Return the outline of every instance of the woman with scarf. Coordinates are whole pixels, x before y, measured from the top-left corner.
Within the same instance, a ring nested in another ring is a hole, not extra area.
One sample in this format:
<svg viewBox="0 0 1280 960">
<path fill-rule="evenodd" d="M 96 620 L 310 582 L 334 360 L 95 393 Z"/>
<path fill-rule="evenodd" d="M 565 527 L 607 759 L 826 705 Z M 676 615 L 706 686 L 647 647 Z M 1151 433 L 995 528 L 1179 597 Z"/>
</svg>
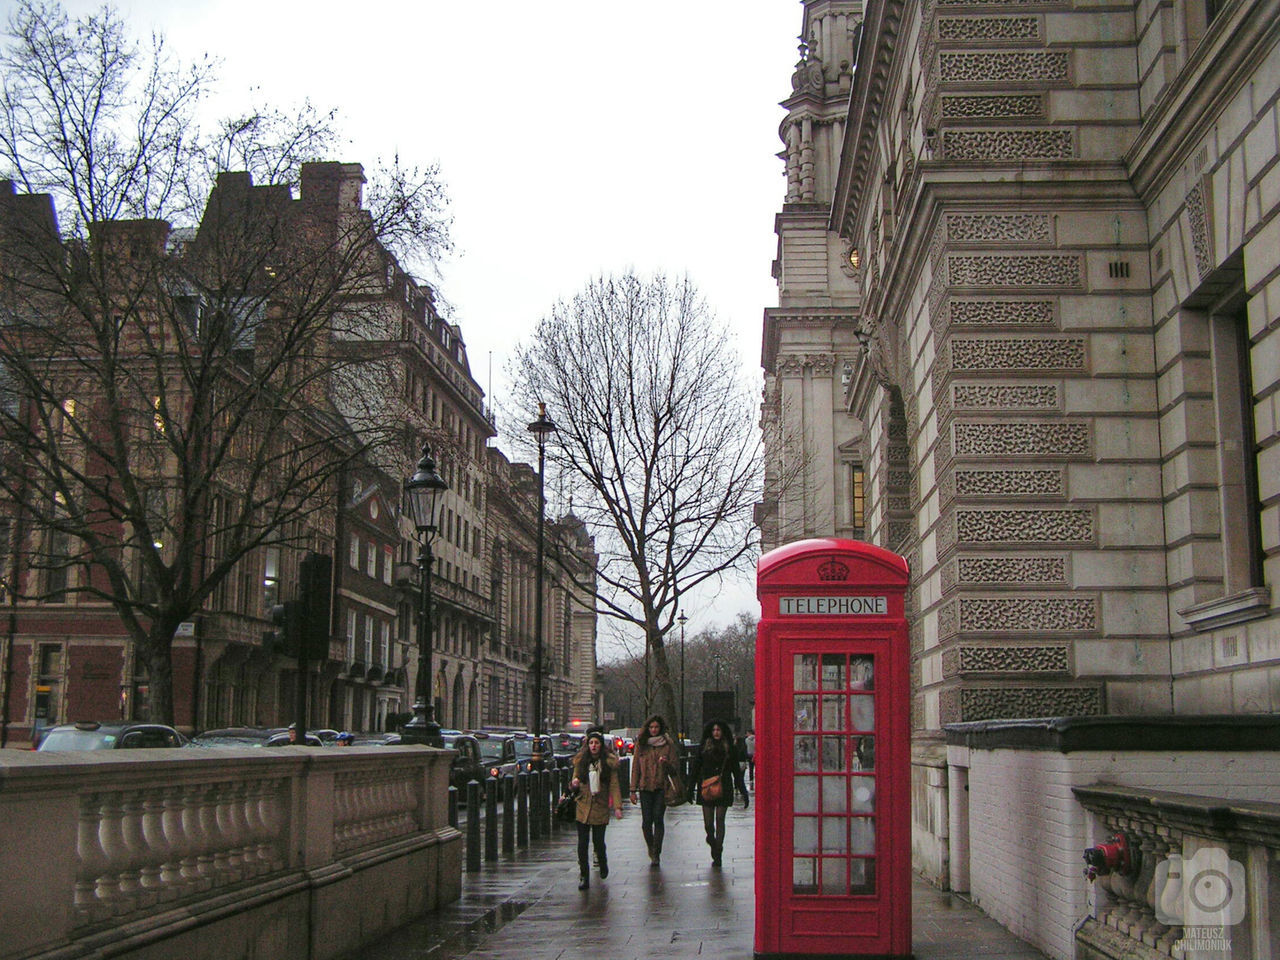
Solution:
<svg viewBox="0 0 1280 960">
<path fill-rule="evenodd" d="M 588 733 L 583 749 L 575 756 L 570 787 L 577 790 L 577 803 L 578 857 L 580 869 L 579 890 L 589 889 L 589 871 L 588 850 L 589 840 L 594 847 L 602 879 L 607 878 L 609 872 L 605 839 L 605 833 L 611 810 L 621 820 L 622 804 L 618 773 L 618 760 L 605 746 L 603 732 L 596 730 Z"/>
<path fill-rule="evenodd" d="M 733 805 L 735 784 L 743 796 L 744 810 L 749 804 L 749 798 L 737 756 L 731 727 L 725 721 L 712 721 L 705 727 L 700 755 L 694 769 L 694 781 L 697 786 L 697 801 L 702 807 L 706 840 L 711 849 L 713 867 L 721 867 L 725 834 L 725 821 L 727 810 Z M 709 781 L 716 777 L 714 789 Z"/>
<path fill-rule="evenodd" d="M 665 793 L 669 776 L 678 776 L 679 766 L 676 747 L 661 716 L 655 715 L 649 718 L 637 739 L 631 769 L 630 802 L 634 804 L 639 800 L 642 816 L 642 832 L 648 848 L 652 868 L 659 867 L 665 829 Z"/>
</svg>

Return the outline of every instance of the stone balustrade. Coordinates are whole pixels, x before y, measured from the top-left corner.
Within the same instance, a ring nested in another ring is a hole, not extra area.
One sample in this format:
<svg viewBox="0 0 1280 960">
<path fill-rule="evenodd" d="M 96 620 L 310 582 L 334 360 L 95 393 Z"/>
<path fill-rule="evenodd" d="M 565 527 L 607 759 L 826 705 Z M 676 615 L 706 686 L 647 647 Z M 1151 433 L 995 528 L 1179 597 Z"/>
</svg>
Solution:
<svg viewBox="0 0 1280 960">
<path fill-rule="evenodd" d="M 83 955 L 111 942 L 113 956 L 126 956 L 169 940 L 164 955 L 199 956 L 195 938 L 216 935 L 228 955 L 273 956 L 310 955 L 317 958 L 337 956 L 459 895 L 462 836 L 448 824 L 447 798 L 450 752 L 402 746 L 317 749 L 160 750 L 45 753 L 0 749 L 0 931 L 0 960 Z M 358 894 L 361 920 L 352 924 L 349 910 L 333 908 Z"/>
<path fill-rule="evenodd" d="M 1100 785 L 1073 788 L 1078 801 L 1094 816 L 1095 842 L 1106 842 L 1119 833 L 1125 837 L 1133 860 L 1131 871 L 1105 873 L 1097 877 L 1089 915 L 1076 932 L 1077 960 L 1280 960 L 1280 879 L 1275 866 L 1280 856 L 1280 803 L 1232 801 L 1173 792 Z"/>
</svg>

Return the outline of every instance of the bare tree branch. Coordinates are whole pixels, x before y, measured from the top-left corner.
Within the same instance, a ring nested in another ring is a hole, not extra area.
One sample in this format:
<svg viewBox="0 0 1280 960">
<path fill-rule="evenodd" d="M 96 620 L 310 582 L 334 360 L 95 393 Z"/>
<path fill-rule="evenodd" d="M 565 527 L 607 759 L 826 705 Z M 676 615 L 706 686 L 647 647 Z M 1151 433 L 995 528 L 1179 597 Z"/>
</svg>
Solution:
<svg viewBox="0 0 1280 960">
<path fill-rule="evenodd" d="M 756 549 L 751 513 L 760 497 L 761 456 L 754 397 L 744 382 L 728 334 L 689 280 L 629 275 L 596 279 L 570 301 L 556 304 L 518 351 L 512 372 L 517 406 L 525 411 L 544 401 L 558 429 L 547 449 L 549 465 L 557 471 L 577 515 L 593 534 L 600 557 L 595 597 L 603 613 L 642 629 L 656 687 L 645 694 L 670 715 L 674 701 L 664 642 L 687 591 L 753 559 Z"/>
</svg>

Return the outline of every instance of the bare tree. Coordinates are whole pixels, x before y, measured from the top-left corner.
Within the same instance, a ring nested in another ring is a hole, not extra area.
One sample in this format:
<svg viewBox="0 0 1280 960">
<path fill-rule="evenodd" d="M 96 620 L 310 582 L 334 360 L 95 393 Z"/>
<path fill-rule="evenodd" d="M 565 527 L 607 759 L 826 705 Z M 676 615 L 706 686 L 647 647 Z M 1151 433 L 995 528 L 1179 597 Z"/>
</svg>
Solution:
<svg viewBox="0 0 1280 960">
<path fill-rule="evenodd" d="M 753 558 L 756 547 L 752 524 L 753 507 L 760 498 L 761 450 L 756 424 L 756 399 L 744 380 L 729 334 L 688 279 L 628 275 L 594 280 L 570 301 L 556 304 L 517 352 L 512 379 L 517 384 L 515 400 L 527 411 L 544 401 L 558 429 L 546 452 L 573 509 L 594 536 L 600 558 L 595 598 L 604 614 L 639 627 L 645 638 L 645 700 L 669 718 L 675 717 L 675 698 L 664 640 L 688 591 Z"/>
<path fill-rule="evenodd" d="M 413 451 L 400 420 L 387 416 L 385 396 L 399 396 L 387 344 L 403 337 L 386 303 L 418 291 L 397 266 L 396 253 L 429 257 L 449 244 L 437 172 L 394 171 L 379 187 L 373 210 L 363 206 L 359 164 L 304 164 L 335 141 L 330 119 L 306 107 L 292 115 L 252 113 L 202 134 L 196 109 L 213 75 L 208 63 L 172 67 L 160 38 L 142 51 L 111 9 L 73 22 L 55 5 L 24 1 L 10 20 L 0 115 L 0 265 L 0 487 L 31 536 L 27 574 L 12 584 L 28 600 L 70 599 L 106 605 L 118 615 L 149 675 L 151 717 L 173 719 L 171 648 L 175 632 L 262 548 L 286 548 L 277 576 L 284 581 L 302 548 L 313 546 L 336 502 L 335 482 L 348 465 L 385 442 L 400 445 L 394 462 L 405 463 Z M 255 186 L 250 169 L 269 181 Z M 227 162 L 250 168 L 227 173 Z"/>
</svg>

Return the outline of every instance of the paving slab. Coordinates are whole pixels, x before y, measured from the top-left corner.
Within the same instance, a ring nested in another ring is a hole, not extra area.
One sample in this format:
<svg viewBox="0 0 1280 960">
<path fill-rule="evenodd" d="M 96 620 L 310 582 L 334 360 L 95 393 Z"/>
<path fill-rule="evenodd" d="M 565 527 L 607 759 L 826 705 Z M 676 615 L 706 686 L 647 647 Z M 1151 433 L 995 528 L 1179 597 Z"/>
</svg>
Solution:
<svg viewBox="0 0 1280 960">
<path fill-rule="evenodd" d="M 640 829 L 639 809 L 627 806 L 623 821 L 612 821 L 606 834 L 611 875 L 602 881 L 594 868 L 589 891 L 578 891 L 575 827 L 557 827 L 554 835 L 472 873 L 464 870 L 461 899 L 372 943 L 343 960 L 557 960 L 595 955 L 613 960 L 689 960 L 750 960 L 754 953 L 754 810 L 738 806 L 728 812 L 723 867 L 713 868 L 703 834 L 700 808 L 686 805 L 669 810 L 661 868 L 651 867 Z M 1045 956 L 1001 927 L 968 901 L 916 879 L 913 884 L 913 949 L 916 960 L 1046 960 Z"/>
</svg>

